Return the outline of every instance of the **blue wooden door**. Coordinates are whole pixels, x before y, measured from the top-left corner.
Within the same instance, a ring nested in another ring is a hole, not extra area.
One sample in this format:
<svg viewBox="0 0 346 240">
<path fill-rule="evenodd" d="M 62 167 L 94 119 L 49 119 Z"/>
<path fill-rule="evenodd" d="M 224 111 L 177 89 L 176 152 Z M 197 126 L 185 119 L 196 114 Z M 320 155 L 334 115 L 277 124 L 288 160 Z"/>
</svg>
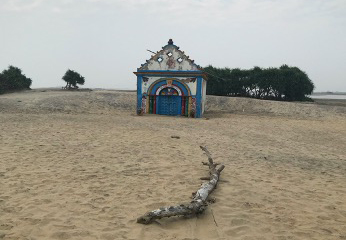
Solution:
<svg viewBox="0 0 346 240">
<path fill-rule="evenodd" d="M 159 97 L 159 101 L 158 105 L 159 109 L 158 113 L 164 115 L 180 115 L 181 109 L 181 96 L 167 95 L 162 95 L 160 96 Z"/>
</svg>

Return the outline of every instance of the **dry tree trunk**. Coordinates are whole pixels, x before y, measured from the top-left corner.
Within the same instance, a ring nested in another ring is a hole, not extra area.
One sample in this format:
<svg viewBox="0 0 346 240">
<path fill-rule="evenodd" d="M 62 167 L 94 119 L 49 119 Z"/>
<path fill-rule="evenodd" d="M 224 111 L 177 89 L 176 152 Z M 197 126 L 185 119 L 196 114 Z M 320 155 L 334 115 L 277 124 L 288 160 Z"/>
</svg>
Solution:
<svg viewBox="0 0 346 240">
<path fill-rule="evenodd" d="M 193 200 L 189 203 L 182 204 L 175 206 L 164 207 L 148 212 L 142 216 L 137 219 L 137 223 L 148 224 L 154 220 L 159 219 L 166 217 L 179 216 L 187 216 L 202 213 L 206 209 L 207 205 L 207 200 L 208 196 L 215 188 L 219 179 L 221 171 L 224 169 L 224 165 L 221 165 L 218 169 L 217 167 L 218 163 L 214 163 L 210 153 L 206 147 L 200 146 L 201 149 L 205 152 L 208 157 L 208 163 L 202 161 L 203 165 L 208 165 L 209 169 L 210 178 L 208 182 L 203 183 L 199 189 L 194 195 Z"/>
</svg>

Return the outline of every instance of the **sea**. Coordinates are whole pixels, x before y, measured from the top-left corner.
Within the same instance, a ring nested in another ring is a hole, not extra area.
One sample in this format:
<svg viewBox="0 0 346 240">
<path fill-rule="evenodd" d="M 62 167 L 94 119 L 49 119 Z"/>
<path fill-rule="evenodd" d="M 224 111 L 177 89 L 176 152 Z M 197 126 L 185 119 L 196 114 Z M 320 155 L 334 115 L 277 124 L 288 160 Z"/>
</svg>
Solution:
<svg viewBox="0 0 346 240">
<path fill-rule="evenodd" d="M 346 101 L 346 95 L 340 94 L 328 94 L 324 95 L 311 95 L 310 97 L 314 99 L 333 99 L 338 100 L 345 99 Z"/>
</svg>

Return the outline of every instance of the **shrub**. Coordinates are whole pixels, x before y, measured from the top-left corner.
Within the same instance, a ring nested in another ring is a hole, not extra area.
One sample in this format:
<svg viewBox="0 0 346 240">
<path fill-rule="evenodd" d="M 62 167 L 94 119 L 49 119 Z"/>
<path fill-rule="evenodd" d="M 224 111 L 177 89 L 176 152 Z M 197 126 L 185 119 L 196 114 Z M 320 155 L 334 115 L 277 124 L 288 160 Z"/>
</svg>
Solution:
<svg viewBox="0 0 346 240">
<path fill-rule="evenodd" d="M 22 75 L 22 70 L 17 67 L 11 66 L 9 66 L 7 70 L 6 68 L 0 75 L 0 92 L 14 91 L 17 90 L 30 89 L 31 83 L 32 85 L 32 81 L 29 77 L 28 79 L 23 73 Z"/>
</svg>

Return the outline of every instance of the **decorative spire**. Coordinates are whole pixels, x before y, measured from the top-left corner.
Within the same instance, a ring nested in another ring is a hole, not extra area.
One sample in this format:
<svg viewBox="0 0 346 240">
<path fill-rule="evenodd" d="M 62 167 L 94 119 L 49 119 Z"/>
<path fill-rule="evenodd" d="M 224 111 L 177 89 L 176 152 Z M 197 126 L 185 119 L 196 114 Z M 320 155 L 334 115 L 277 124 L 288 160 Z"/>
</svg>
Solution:
<svg viewBox="0 0 346 240">
<path fill-rule="evenodd" d="M 173 45 L 173 41 L 174 40 L 170 39 L 169 38 L 168 45 Z"/>
</svg>

